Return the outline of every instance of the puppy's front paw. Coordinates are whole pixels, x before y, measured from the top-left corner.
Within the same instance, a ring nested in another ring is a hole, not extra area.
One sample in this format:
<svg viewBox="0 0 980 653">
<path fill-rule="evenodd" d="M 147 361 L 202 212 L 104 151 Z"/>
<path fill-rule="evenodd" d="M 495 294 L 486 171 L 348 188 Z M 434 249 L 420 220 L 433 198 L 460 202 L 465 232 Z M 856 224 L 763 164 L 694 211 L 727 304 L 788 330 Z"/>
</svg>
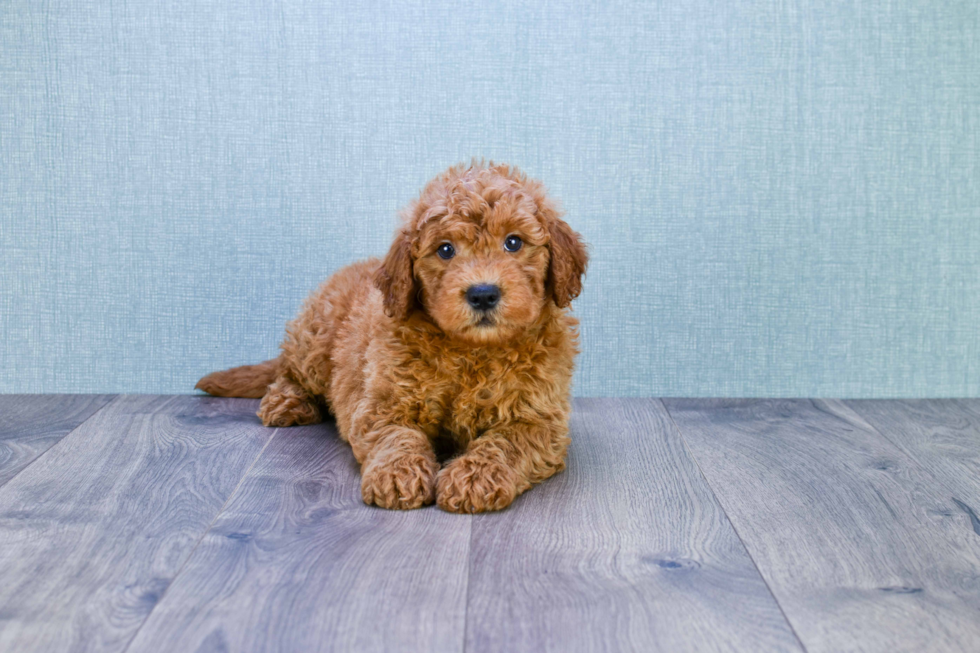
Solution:
<svg viewBox="0 0 980 653">
<path fill-rule="evenodd" d="M 413 509 L 433 503 L 435 495 L 435 478 L 439 468 L 436 461 L 420 454 L 401 454 L 369 462 L 362 471 L 362 495 L 364 503 L 390 509 Z"/>
<path fill-rule="evenodd" d="M 494 460 L 488 460 L 480 457 L 464 455 L 452 461 L 439 473 L 437 481 L 437 503 L 443 510 L 460 513 L 475 513 L 499 510 L 507 507 L 520 492 L 518 475 L 515 470 Z"/>
</svg>

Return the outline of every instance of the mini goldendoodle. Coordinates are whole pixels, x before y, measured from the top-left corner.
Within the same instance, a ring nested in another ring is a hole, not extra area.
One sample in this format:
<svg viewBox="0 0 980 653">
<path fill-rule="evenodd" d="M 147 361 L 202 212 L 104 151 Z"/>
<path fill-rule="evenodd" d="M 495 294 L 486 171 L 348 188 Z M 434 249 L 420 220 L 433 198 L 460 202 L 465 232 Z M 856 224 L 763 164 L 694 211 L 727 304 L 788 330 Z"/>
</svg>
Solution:
<svg viewBox="0 0 980 653">
<path fill-rule="evenodd" d="M 436 501 L 443 510 L 469 513 L 504 509 L 523 491 L 563 469 L 567 445 L 571 379 L 577 347 L 577 322 L 566 309 L 579 294 L 588 256 L 581 237 L 567 225 L 541 185 L 511 166 L 475 164 L 453 167 L 430 182 L 402 214 L 403 222 L 384 261 L 372 259 L 342 268 L 321 285 L 287 327 L 281 355 L 272 361 L 209 374 L 196 387 L 213 395 L 263 398 L 258 414 L 265 425 L 279 427 L 318 423 L 328 409 L 335 417 L 341 437 L 349 443 L 361 467 L 363 501 L 392 509 L 413 509 Z"/>
</svg>

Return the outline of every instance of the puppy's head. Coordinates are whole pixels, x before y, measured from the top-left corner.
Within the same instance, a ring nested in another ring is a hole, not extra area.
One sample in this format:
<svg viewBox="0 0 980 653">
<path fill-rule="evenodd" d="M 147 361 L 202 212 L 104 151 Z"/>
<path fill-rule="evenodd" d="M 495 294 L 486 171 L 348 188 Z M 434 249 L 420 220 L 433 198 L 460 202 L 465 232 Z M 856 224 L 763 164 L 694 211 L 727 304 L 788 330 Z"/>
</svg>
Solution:
<svg viewBox="0 0 980 653">
<path fill-rule="evenodd" d="M 417 310 L 424 310 L 443 331 L 454 337 L 477 343 L 501 342 L 514 337 L 537 320 L 550 301 L 562 309 L 579 295 L 588 257 L 581 237 L 560 218 L 560 213 L 541 185 L 513 167 L 475 164 L 467 168 L 455 166 L 427 184 L 419 198 L 403 211 L 403 224 L 374 280 L 383 294 L 386 313 L 402 321 Z"/>
</svg>

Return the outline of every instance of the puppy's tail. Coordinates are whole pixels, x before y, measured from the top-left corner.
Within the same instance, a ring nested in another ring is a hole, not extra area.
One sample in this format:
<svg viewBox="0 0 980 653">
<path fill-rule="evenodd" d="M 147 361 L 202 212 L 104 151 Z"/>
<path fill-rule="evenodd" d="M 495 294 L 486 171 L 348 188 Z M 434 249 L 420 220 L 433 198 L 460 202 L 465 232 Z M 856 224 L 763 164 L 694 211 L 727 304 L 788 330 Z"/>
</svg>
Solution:
<svg viewBox="0 0 980 653">
<path fill-rule="evenodd" d="M 278 376 L 281 366 L 280 357 L 259 364 L 242 366 L 222 371 L 214 372 L 200 379 L 195 387 L 211 395 L 225 397 L 260 398 L 264 396 L 267 388 Z"/>
</svg>

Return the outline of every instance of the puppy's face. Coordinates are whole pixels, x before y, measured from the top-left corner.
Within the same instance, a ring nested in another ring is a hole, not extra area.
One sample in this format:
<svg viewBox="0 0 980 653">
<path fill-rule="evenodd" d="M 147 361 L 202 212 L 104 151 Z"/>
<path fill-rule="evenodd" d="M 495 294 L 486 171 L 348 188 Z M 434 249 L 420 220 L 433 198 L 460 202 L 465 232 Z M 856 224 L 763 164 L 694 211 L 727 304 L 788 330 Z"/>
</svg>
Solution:
<svg viewBox="0 0 980 653">
<path fill-rule="evenodd" d="M 547 229 L 535 215 L 533 203 L 523 198 L 500 198 L 469 207 L 467 213 L 437 217 L 421 227 L 417 253 L 414 260 L 414 271 L 421 288 L 421 303 L 426 311 L 442 330 L 462 339 L 478 342 L 492 342 L 507 339 L 537 320 L 546 301 L 545 290 L 549 257 Z"/>
<path fill-rule="evenodd" d="M 539 183 L 529 180 L 514 169 L 503 167 L 453 168 L 428 184 L 418 200 L 406 210 L 404 225 L 375 279 L 384 294 L 386 309 L 395 319 L 405 319 L 416 310 L 423 310 L 448 335 L 481 345 L 512 339 L 537 320 L 549 301 L 562 308 L 580 293 L 587 256 L 579 236 L 564 222 Z"/>
</svg>

